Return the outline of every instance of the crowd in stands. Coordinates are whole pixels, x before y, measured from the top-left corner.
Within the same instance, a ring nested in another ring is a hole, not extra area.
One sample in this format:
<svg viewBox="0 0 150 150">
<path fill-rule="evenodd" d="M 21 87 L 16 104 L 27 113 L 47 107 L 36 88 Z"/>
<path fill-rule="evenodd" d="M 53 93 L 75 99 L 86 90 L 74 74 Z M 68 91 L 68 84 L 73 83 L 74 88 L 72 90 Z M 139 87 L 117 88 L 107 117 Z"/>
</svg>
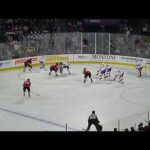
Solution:
<svg viewBox="0 0 150 150">
<path fill-rule="evenodd" d="M 31 56 L 33 55 L 44 54 L 44 52 L 48 52 L 49 48 L 51 50 L 48 54 L 55 54 L 54 50 L 57 50 L 62 48 L 60 44 L 64 41 L 60 38 L 56 38 L 55 33 L 66 32 L 74 33 L 83 32 L 88 32 L 93 31 L 94 26 L 90 26 L 90 28 L 86 28 L 83 22 L 83 19 L 44 19 L 35 19 L 29 18 L 31 19 L 19 18 L 14 18 L 10 19 L 0 19 L 0 60 L 2 60 L 21 57 L 25 57 L 29 55 Z M 149 26 L 150 22 L 149 20 L 126 19 L 122 19 L 117 29 L 115 28 L 107 28 L 104 24 L 100 24 L 94 31 L 99 32 L 111 32 L 116 33 L 114 32 L 126 34 L 127 39 L 130 39 L 130 35 L 137 34 L 150 35 L 150 30 Z M 144 57 L 150 55 L 150 43 L 148 39 L 142 39 L 137 37 L 133 43 L 132 48 L 129 47 L 130 50 L 122 52 L 116 52 L 120 49 L 127 44 L 128 40 L 126 40 L 120 37 L 115 39 L 111 38 L 111 43 L 110 45 L 112 54 L 118 54 L 134 56 L 140 57 Z M 73 53 L 78 53 L 80 46 L 80 41 L 78 37 L 66 37 L 65 46 L 65 50 L 62 52 L 72 53 L 70 48 L 75 49 Z M 83 40 L 83 48 L 86 50 L 92 49 L 92 44 L 86 36 Z M 1 46 L 3 42 L 6 46 Z M 46 38 L 42 41 L 43 36 Z M 135 51 L 132 50 L 135 49 Z M 119 38 L 119 43 L 118 41 Z M 56 45 L 57 42 L 57 47 Z M 36 54 L 35 52 L 36 49 Z"/>
<path fill-rule="evenodd" d="M 83 28 L 86 26 L 83 26 L 83 19 L 32 19 L 14 18 L 12 19 L 0 19 L 0 39 L 1 41 L 5 39 L 6 37 L 10 38 L 10 35 L 12 35 L 14 39 L 20 40 L 25 36 L 32 34 L 37 33 L 41 34 L 46 32 L 51 33 L 62 32 L 61 27 L 63 24 L 65 27 L 66 31 L 63 32 L 86 32 L 88 31 Z M 114 31 L 115 32 L 130 34 L 132 33 L 136 34 L 146 34 L 150 33 L 150 31 L 149 27 L 150 21 L 148 20 L 142 22 L 142 20 L 128 19 L 121 19 L 121 21 L 119 25 L 118 26 L 118 30 Z M 99 28 L 97 28 L 97 32 L 103 30 L 101 31 L 110 32 L 109 29 L 110 28 L 105 28 L 105 25 L 100 23 Z M 90 29 L 94 28 L 94 26 L 91 26 L 88 32 L 90 32 Z M 139 28 L 136 32 L 136 29 L 139 25 L 140 29 L 139 31 Z"/>
<path fill-rule="evenodd" d="M 66 22 L 65 26 L 66 30 L 65 32 L 82 32 L 83 30 L 82 23 L 82 19 L 25 19 L 17 18 L 19 19 L 13 18 L 15 19 L 0 19 L 0 42 L 2 42 L 8 39 L 11 40 L 12 38 L 16 40 L 21 40 L 25 37 L 29 35 L 38 34 L 49 33 L 53 33 L 62 32 L 61 28 L 61 24 L 62 26 L 63 22 Z"/>
<path fill-rule="evenodd" d="M 60 26 L 58 24 L 58 19 L 23 19 L 17 18 L 19 19 L 0 19 L 0 35 L 1 42 L 5 40 L 11 40 L 13 38 L 15 40 L 20 40 L 24 37 L 28 35 L 37 34 L 35 33 L 41 34 L 47 32 L 58 32 L 60 30 Z"/>
<path fill-rule="evenodd" d="M 128 20 L 124 19 L 126 20 L 122 20 L 120 24 L 120 28 L 119 32 L 125 34 L 130 35 L 131 34 L 133 30 L 133 26 L 135 26 L 133 24 L 131 25 Z"/>
<path fill-rule="evenodd" d="M 83 32 L 83 24 L 81 19 L 68 19 L 67 22 L 67 32 Z"/>
<path fill-rule="evenodd" d="M 132 126 L 131 128 L 130 126 L 130 130 L 127 128 L 126 128 L 122 131 L 127 132 L 150 132 L 150 122 L 148 123 L 149 124 L 144 126 L 143 122 L 140 122 L 138 125 L 138 129 L 136 129 Z M 118 132 L 117 128 L 114 128 L 114 132 Z M 146 123 L 147 123 L 147 122 L 146 121 Z"/>
</svg>

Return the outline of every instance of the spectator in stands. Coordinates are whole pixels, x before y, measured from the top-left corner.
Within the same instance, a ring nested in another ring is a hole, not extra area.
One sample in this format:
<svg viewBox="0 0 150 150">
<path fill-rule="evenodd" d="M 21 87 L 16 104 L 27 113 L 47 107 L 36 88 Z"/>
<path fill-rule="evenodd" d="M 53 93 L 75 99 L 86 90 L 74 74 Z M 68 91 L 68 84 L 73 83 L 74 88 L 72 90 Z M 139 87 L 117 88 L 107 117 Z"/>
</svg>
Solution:
<svg viewBox="0 0 150 150">
<path fill-rule="evenodd" d="M 88 46 L 88 40 L 84 38 L 83 41 L 83 46 L 86 47 Z"/>
<path fill-rule="evenodd" d="M 133 29 L 131 25 L 129 25 L 129 27 L 130 35 L 133 31 Z"/>
<path fill-rule="evenodd" d="M 134 127 L 131 127 L 130 130 L 130 132 L 135 132 L 135 131 Z"/>
<path fill-rule="evenodd" d="M 123 24 L 121 24 L 120 27 L 119 32 L 122 33 L 123 33 Z"/>
<path fill-rule="evenodd" d="M 71 40 L 67 37 L 66 36 L 65 43 L 65 52 L 68 53 L 68 51 L 72 50 L 71 49 Z"/>
<path fill-rule="evenodd" d="M 127 29 L 127 25 L 125 23 L 123 26 L 123 34 L 125 34 Z"/>
<path fill-rule="evenodd" d="M 147 25 L 149 24 L 145 24 L 142 29 L 142 33 L 146 35 L 147 35 L 149 26 Z"/>
<path fill-rule="evenodd" d="M 148 132 L 150 132 L 150 122 L 148 123 L 147 121 L 145 122 L 149 124 L 143 127 L 143 131 Z"/>
<path fill-rule="evenodd" d="M 138 126 L 138 130 L 140 131 L 144 131 L 143 123 L 141 122 Z"/>
<path fill-rule="evenodd" d="M 117 132 L 117 128 L 114 128 L 114 132 Z"/>
<path fill-rule="evenodd" d="M 83 21 L 79 20 L 77 22 L 77 31 L 82 32 L 83 30 L 82 22 Z"/>
<path fill-rule="evenodd" d="M 126 127 L 125 132 L 129 132 L 129 129 L 127 128 Z"/>
<path fill-rule="evenodd" d="M 99 26 L 101 27 L 101 31 L 104 32 L 105 32 L 105 26 L 106 25 L 102 24 Z"/>
<path fill-rule="evenodd" d="M 150 132 L 150 121 L 146 129 L 145 130 L 146 132 Z"/>
<path fill-rule="evenodd" d="M 126 27 L 126 37 L 127 43 L 129 41 L 130 31 L 129 27 Z"/>
<path fill-rule="evenodd" d="M 116 44 L 115 46 L 115 41 L 114 40 L 110 40 L 110 50 L 111 54 L 115 54 Z"/>
<path fill-rule="evenodd" d="M 82 25 L 82 21 L 79 19 L 68 19 L 67 22 L 67 27 L 69 32 L 81 32 L 83 30 Z"/>
</svg>

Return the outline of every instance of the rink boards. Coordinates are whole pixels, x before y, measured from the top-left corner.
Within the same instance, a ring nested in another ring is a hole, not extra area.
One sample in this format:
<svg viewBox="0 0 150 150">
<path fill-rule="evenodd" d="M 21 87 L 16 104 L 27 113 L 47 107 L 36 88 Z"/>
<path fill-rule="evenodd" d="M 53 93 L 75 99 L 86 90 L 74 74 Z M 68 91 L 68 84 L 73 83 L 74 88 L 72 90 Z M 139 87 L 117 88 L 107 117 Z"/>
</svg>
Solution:
<svg viewBox="0 0 150 150">
<path fill-rule="evenodd" d="M 99 63 L 104 63 L 118 65 L 127 66 L 132 68 L 135 67 L 136 64 L 139 63 L 145 67 L 146 64 L 149 63 L 150 63 L 150 59 L 141 58 L 125 56 L 113 55 L 94 54 L 93 54 L 64 54 L 60 55 L 45 55 L 46 60 L 45 64 L 52 64 L 58 62 L 62 62 L 67 63 L 65 62 L 72 64 L 79 64 L 90 63 L 94 64 Z M 0 71 L 8 70 L 12 70 L 16 69 L 23 68 L 24 64 L 24 60 L 28 58 L 32 58 L 32 62 L 33 66 L 37 66 L 39 65 L 39 61 L 41 56 L 36 56 L 32 57 L 22 58 L 17 59 L 2 61 L 0 61 Z M 149 68 L 150 69 L 149 65 L 147 68 Z"/>
</svg>

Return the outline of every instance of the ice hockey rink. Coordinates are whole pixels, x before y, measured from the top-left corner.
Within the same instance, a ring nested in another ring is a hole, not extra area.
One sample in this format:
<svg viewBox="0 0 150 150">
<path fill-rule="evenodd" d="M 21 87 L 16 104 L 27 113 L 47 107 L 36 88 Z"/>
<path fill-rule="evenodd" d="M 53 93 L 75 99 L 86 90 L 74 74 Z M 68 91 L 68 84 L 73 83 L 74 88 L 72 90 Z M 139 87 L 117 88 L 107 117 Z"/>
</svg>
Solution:
<svg viewBox="0 0 150 150">
<path fill-rule="evenodd" d="M 22 69 L 17 70 L 0 72 L 0 131 L 66 131 L 66 123 L 68 131 L 81 131 L 86 128 L 88 124 L 87 120 L 92 111 L 95 110 L 100 122 L 103 126 L 103 131 L 111 131 L 115 127 L 117 127 L 117 120 L 122 118 L 122 127 L 120 128 L 130 127 L 146 118 L 145 112 L 150 111 L 150 77 L 145 77 L 137 78 L 135 69 L 128 69 L 127 67 L 113 66 L 125 72 L 124 79 L 124 84 L 114 81 L 99 80 L 93 77 L 93 83 L 92 84 L 88 78 L 85 84 L 83 82 L 83 76 L 82 72 L 84 67 L 86 67 L 92 72 L 92 76 L 96 75 L 98 64 L 71 64 L 71 74 L 69 75 L 66 69 L 62 75 L 56 77 L 53 71 L 51 76 L 48 75 L 50 70 L 40 70 L 37 66 L 36 71 L 23 73 Z M 31 93 L 31 98 L 27 98 L 27 92 L 25 97 L 23 96 L 22 85 L 27 78 L 30 78 L 32 84 L 31 89 L 34 93 Z M 95 127 L 91 126 L 91 131 L 96 131 Z M 132 118 L 128 117 L 128 116 L 135 116 Z M 39 93 L 39 96 L 35 95 Z"/>
</svg>

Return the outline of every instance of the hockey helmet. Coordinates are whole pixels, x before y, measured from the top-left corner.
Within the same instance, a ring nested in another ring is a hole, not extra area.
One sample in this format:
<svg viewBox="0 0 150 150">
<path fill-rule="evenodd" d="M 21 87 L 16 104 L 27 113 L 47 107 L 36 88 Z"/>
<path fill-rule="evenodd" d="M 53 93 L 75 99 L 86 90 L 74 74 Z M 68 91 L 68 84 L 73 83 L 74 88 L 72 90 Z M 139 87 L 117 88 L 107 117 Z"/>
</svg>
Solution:
<svg viewBox="0 0 150 150">
<path fill-rule="evenodd" d="M 92 114 L 95 114 L 95 111 L 93 109 Z"/>
</svg>

